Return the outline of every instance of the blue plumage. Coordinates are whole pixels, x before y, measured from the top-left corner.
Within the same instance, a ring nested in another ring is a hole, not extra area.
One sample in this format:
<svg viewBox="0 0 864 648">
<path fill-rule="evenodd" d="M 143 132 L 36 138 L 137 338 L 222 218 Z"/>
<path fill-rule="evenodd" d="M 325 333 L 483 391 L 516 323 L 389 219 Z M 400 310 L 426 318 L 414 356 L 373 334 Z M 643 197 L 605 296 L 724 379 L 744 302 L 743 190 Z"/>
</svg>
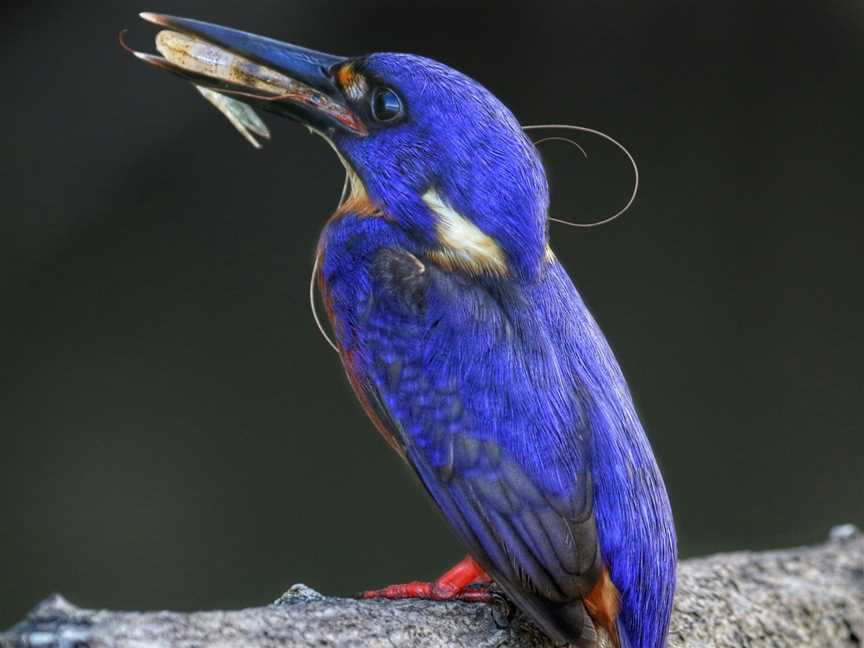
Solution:
<svg viewBox="0 0 864 648">
<path fill-rule="evenodd" d="M 240 85 L 245 100 L 304 122 L 329 139 L 344 161 L 353 185 L 350 197 L 324 227 L 319 243 L 319 281 L 348 378 L 373 422 L 410 465 L 474 559 L 540 627 L 555 638 L 593 647 L 604 632 L 615 644 L 629 648 L 658 648 L 664 646 L 675 583 L 676 551 L 674 527 L 664 484 L 614 355 L 567 274 L 548 246 L 548 190 L 540 157 L 509 110 L 477 82 L 435 61 L 401 53 L 343 59 L 183 19 L 149 15 L 147 19 L 224 49 L 226 57 L 248 56 L 255 64 L 238 63 L 267 82 Z M 217 70 L 150 58 L 150 62 L 229 94 L 239 91 L 237 77 L 220 77 Z M 407 590 L 441 596 L 455 594 L 481 569 L 470 562 L 439 589 L 410 586 Z"/>
<path fill-rule="evenodd" d="M 387 221 L 345 215 L 331 222 L 323 234 L 325 253 L 322 275 L 327 287 L 340 344 L 356 379 L 383 406 L 399 444 L 451 524 L 488 571 L 554 635 L 573 637 L 572 612 L 562 619 L 542 606 L 589 593 L 598 575 L 593 543 L 599 539 L 600 555 L 622 597 L 619 634 L 633 646 L 662 646 L 674 586 L 675 538 L 663 485 L 614 357 L 561 265 L 553 261 L 541 270 L 542 278 L 526 284 L 484 285 L 427 265 L 421 272 L 411 258 L 398 258 L 410 243 Z M 523 595 L 527 580 L 540 597 Z M 517 520 L 526 513 L 535 517 L 527 526 Z"/>
<path fill-rule="evenodd" d="M 589 593 L 604 564 L 621 596 L 619 630 L 622 641 L 635 647 L 662 646 L 673 595 L 676 551 L 673 524 L 663 483 L 614 356 L 562 266 L 546 252 L 546 184 L 539 158 L 510 113 L 478 84 L 437 63 L 405 55 L 374 55 L 364 62 L 368 70 L 403 92 L 411 119 L 367 139 L 336 138 L 339 146 L 361 178 L 371 201 L 389 218 L 369 218 L 345 212 L 332 220 L 322 234 L 323 282 L 328 288 L 341 348 L 352 358 L 348 369 L 384 409 L 399 443 L 434 499 L 480 563 L 553 634 L 563 638 L 578 636 L 585 618 L 557 604 Z M 432 185 L 504 250 L 511 273 L 507 278 L 447 270 L 427 260 L 438 244 L 435 217 L 419 198 Z"/>
</svg>

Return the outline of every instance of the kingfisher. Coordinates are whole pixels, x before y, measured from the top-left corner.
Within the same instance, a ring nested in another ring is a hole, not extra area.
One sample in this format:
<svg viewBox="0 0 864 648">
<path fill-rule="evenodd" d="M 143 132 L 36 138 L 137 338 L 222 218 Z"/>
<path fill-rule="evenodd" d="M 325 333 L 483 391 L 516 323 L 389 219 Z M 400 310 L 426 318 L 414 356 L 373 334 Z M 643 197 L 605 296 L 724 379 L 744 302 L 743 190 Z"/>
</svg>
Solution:
<svg viewBox="0 0 864 648">
<path fill-rule="evenodd" d="M 434 582 L 413 582 L 365 592 L 364 598 L 417 598 L 487 602 L 498 589 L 553 640 L 582 647 L 659 648 L 665 644 L 675 585 L 677 540 L 665 485 L 616 357 L 549 243 L 548 184 L 538 151 L 509 109 L 480 83 L 439 62 L 411 54 L 387 52 L 346 58 L 195 20 L 147 13 L 140 16 L 162 28 L 155 41 L 161 56 L 134 51 L 139 58 L 191 81 L 249 138 L 269 135 L 253 108 L 289 117 L 327 140 L 345 167 L 351 192 L 324 224 L 317 247 L 316 280 L 347 378 L 366 414 L 393 450 L 406 461 L 468 552 L 466 557 Z"/>
</svg>

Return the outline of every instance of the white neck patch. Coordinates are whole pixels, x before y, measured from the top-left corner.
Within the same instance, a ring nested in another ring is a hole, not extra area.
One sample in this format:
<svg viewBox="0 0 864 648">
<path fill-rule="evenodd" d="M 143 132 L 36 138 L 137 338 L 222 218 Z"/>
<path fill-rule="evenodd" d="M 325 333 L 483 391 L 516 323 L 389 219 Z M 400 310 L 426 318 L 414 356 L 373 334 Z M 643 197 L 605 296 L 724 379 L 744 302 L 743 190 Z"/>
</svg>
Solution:
<svg viewBox="0 0 864 648">
<path fill-rule="evenodd" d="M 502 277 L 508 273 L 508 269 L 505 255 L 495 240 L 486 234 L 472 222 L 454 209 L 431 187 L 422 197 L 423 202 L 437 217 L 436 229 L 437 237 L 441 247 L 431 253 L 432 258 L 442 265 L 451 269 L 457 268 L 473 274 L 494 274 Z"/>
</svg>

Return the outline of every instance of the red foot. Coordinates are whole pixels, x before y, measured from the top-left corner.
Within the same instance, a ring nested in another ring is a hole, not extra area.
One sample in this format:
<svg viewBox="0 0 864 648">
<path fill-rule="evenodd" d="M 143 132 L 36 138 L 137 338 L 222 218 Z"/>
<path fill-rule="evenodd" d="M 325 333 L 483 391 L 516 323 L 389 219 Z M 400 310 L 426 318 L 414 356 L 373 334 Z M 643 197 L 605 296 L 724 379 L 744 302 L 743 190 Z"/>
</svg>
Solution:
<svg viewBox="0 0 864 648">
<path fill-rule="evenodd" d="M 384 598 L 390 599 L 413 598 L 419 598 L 437 600 L 458 600 L 462 601 L 491 603 L 494 599 L 487 588 L 468 588 L 472 585 L 492 583 L 492 579 L 471 557 L 467 556 L 435 581 L 431 582 L 416 581 L 404 584 L 391 585 L 382 589 L 364 592 L 361 597 L 365 599 Z"/>
</svg>

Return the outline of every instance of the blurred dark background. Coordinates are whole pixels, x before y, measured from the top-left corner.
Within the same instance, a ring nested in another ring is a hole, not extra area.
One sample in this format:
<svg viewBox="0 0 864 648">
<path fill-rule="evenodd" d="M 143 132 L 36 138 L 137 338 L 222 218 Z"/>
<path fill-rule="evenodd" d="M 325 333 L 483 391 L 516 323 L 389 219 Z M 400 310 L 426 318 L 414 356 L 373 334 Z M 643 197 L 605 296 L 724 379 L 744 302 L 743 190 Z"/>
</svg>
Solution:
<svg viewBox="0 0 864 648">
<path fill-rule="evenodd" d="M 552 226 L 554 244 L 618 353 L 667 477 L 685 557 L 714 551 L 819 542 L 834 523 L 864 523 L 864 421 L 861 176 L 864 168 L 864 6 L 860 1 L 688 2 L 449 3 L 268 1 L 57 2 L 6 3 L 0 14 L 3 71 L 0 272 L 2 369 L 0 377 L 0 627 L 8 626 L 47 593 L 59 590 L 81 605 L 127 608 L 237 607 L 268 602 L 297 580 L 331 593 L 350 593 L 391 582 L 432 577 L 463 555 L 458 543 L 355 404 L 336 358 L 319 336 L 308 312 L 306 290 L 318 229 L 336 204 L 342 169 L 329 147 L 292 123 L 269 119 L 275 141 L 256 152 L 190 86 L 135 61 L 117 47 L 116 33 L 127 26 L 131 44 L 151 51 L 154 30 L 137 19 L 138 10 L 152 10 L 200 18 L 343 54 L 402 49 L 435 57 L 483 81 L 526 123 L 565 121 L 604 130 L 628 144 L 640 162 L 644 185 L 633 210 L 613 225 L 585 231 Z M 601 140 L 584 136 L 588 162 L 560 143 L 545 148 L 556 216 L 586 221 L 605 217 L 624 203 L 631 179 L 624 159 Z"/>
</svg>

